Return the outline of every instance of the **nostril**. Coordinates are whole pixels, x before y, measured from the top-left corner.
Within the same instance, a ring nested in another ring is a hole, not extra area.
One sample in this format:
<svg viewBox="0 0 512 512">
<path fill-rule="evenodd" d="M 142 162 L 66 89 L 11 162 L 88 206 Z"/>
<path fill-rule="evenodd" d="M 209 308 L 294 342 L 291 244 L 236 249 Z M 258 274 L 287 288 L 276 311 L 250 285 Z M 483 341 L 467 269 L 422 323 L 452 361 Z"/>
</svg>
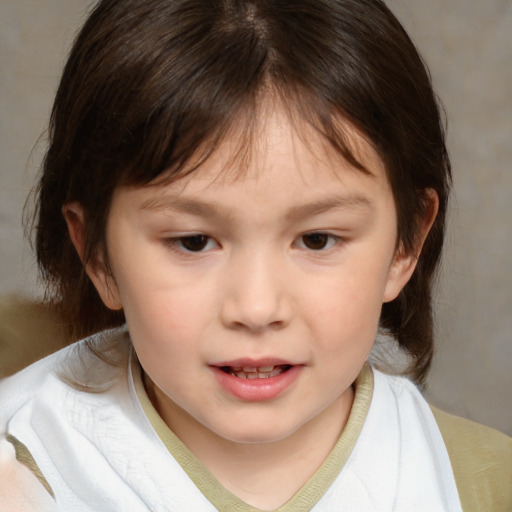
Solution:
<svg viewBox="0 0 512 512">
<path fill-rule="evenodd" d="M 238 287 L 226 293 L 221 306 L 220 315 L 222 323 L 228 328 L 243 331 L 257 333 L 269 330 L 279 330 L 289 323 L 292 310 L 291 304 L 282 290 L 278 292 L 274 288 L 261 286 L 259 287 L 254 286 L 247 288 Z"/>
</svg>

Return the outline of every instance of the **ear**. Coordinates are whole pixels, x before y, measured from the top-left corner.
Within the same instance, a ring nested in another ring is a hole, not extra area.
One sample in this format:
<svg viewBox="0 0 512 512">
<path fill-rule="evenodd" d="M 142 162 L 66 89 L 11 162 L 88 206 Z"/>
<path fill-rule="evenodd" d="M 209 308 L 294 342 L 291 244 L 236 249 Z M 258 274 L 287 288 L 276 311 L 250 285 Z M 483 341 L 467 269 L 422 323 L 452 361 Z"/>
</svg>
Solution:
<svg viewBox="0 0 512 512">
<path fill-rule="evenodd" d="M 411 277 L 415 269 L 426 238 L 432 226 L 437 215 L 439 204 L 438 194 L 432 189 L 427 189 L 426 192 L 429 203 L 424 217 L 422 220 L 416 248 L 413 253 L 406 253 L 402 248 L 398 248 L 391 264 L 384 294 L 383 302 L 390 302 L 395 299 Z"/>
<path fill-rule="evenodd" d="M 118 310 L 122 309 L 122 304 L 118 288 L 113 275 L 110 271 L 105 262 L 102 254 L 93 255 L 89 261 L 85 261 L 85 213 L 82 205 L 78 202 L 65 203 L 62 208 L 62 212 L 66 222 L 71 240 L 75 248 L 80 259 L 84 265 L 86 273 L 93 283 L 104 304 L 110 309 L 114 310 Z"/>
</svg>

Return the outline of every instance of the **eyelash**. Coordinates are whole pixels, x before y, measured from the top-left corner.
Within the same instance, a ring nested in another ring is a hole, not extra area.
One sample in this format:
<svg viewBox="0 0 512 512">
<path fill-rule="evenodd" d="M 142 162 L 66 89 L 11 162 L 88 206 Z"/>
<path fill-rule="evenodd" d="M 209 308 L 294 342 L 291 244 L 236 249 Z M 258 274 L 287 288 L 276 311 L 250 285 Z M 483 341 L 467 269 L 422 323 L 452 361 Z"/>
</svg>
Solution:
<svg viewBox="0 0 512 512">
<path fill-rule="evenodd" d="M 327 251 L 335 247 L 342 241 L 341 237 L 334 235 L 328 232 L 318 231 L 314 231 L 301 235 L 299 239 L 305 247 L 301 247 L 314 252 Z M 310 241 L 315 237 L 320 238 L 322 242 L 325 241 L 326 245 L 330 243 L 329 247 L 324 246 L 320 248 L 314 249 L 312 247 L 308 247 L 304 242 L 305 237 L 310 237 Z"/>
<path fill-rule="evenodd" d="M 214 239 L 204 234 L 200 233 L 186 236 L 171 238 L 166 238 L 163 243 L 168 247 L 179 252 L 186 253 L 200 253 L 205 252 L 205 248 L 211 243 L 209 242 L 215 242 Z M 192 244 L 198 243 L 200 247 L 199 250 L 192 250 L 184 245 L 188 242 Z M 200 246 L 204 243 L 204 245 Z"/>
<path fill-rule="evenodd" d="M 197 254 L 205 252 L 210 249 L 208 246 L 211 242 L 218 246 L 214 239 L 204 234 L 199 233 L 192 235 L 165 239 L 163 244 L 179 252 L 192 254 L 197 253 Z M 301 235 L 296 243 L 301 249 L 307 250 L 313 252 L 318 252 L 327 251 L 337 246 L 342 240 L 342 238 L 327 232 L 319 231 L 314 231 Z M 319 242 L 322 247 L 313 248 L 304 242 L 309 237 L 309 243 L 313 242 L 312 245 Z M 194 250 L 190 248 L 190 244 L 194 244 L 198 244 L 198 250 Z M 189 248 L 184 244 L 189 243 Z"/>
</svg>

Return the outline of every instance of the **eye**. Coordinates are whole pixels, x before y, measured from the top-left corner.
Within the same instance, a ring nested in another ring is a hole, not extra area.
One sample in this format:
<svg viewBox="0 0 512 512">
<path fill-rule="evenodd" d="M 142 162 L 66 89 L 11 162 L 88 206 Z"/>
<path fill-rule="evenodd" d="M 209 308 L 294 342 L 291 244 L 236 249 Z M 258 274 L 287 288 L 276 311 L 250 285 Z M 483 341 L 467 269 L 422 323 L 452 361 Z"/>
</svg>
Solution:
<svg viewBox="0 0 512 512">
<path fill-rule="evenodd" d="M 214 248 L 218 245 L 211 237 L 202 234 L 193 235 L 180 237 L 169 239 L 164 242 L 168 245 L 178 250 L 186 252 L 200 252 Z"/>
<path fill-rule="evenodd" d="M 319 251 L 329 249 L 335 246 L 339 242 L 339 237 L 323 232 L 313 232 L 302 235 L 299 242 L 300 247 L 315 251 Z"/>
</svg>

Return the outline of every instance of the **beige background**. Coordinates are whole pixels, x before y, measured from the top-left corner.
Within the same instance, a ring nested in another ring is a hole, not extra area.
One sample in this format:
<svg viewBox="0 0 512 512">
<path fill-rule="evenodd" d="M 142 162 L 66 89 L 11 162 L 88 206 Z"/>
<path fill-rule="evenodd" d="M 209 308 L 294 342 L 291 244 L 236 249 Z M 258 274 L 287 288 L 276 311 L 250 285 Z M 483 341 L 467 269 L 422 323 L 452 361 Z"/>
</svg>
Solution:
<svg viewBox="0 0 512 512">
<path fill-rule="evenodd" d="M 455 189 L 443 274 L 437 300 L 438 322 L 438 350 L 428 392 L 432 402 L 454 412 L 493 426 L 512 435 L 512 226 L 512 1 L 505 0 L 389 0 L 389 4 L 406 26 L 430 66 L 434 82 L 446 108 L 449 120 L 449 145 L 454 167 Z M 44 134 L 51 102 L 67 50 L 92 0 L 0 0 L 0 295 L 13 293 L 32 296 L 36 293 L 33 257 L 22 233 L 21 212 L 25 198 L 34 181 L 44 147 Z"/>
</svg>

